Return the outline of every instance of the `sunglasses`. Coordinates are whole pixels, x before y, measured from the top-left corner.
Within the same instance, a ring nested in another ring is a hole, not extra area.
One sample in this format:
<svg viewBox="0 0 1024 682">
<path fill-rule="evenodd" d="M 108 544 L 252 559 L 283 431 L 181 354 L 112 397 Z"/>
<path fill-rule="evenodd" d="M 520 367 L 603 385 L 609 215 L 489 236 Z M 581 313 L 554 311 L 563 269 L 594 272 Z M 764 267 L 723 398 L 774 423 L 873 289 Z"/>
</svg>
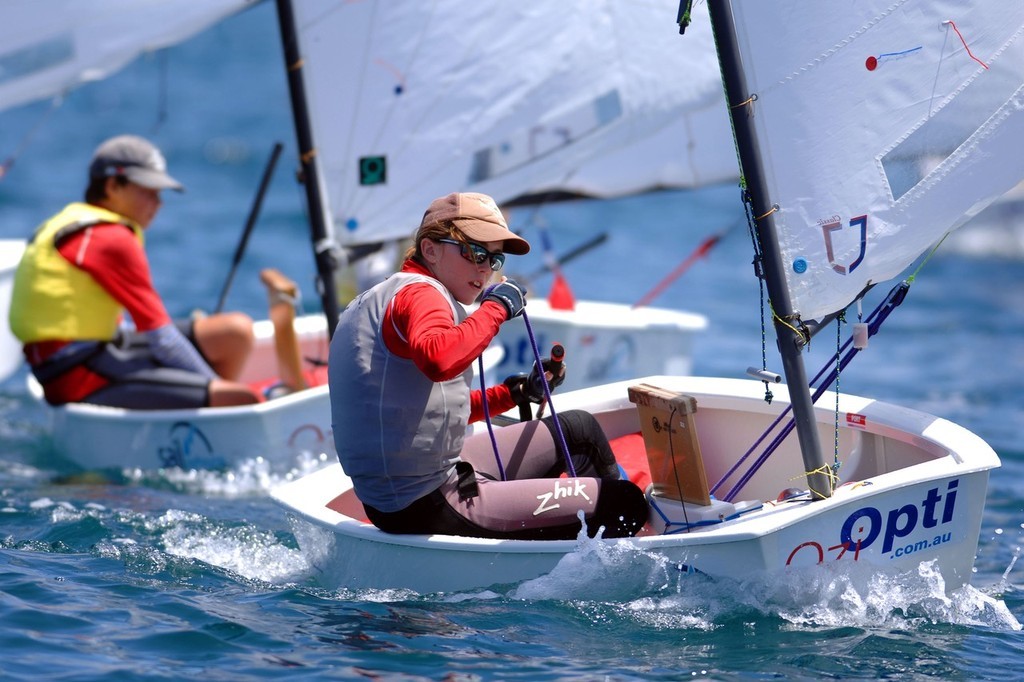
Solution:
<svg viewBox="0 0 1024 682">
<path fill-rule="evenodd" d="M 470 242 L 461 242 L 453 239 L 443 238 L 438 238 L 436 242 L 456 245 L 460 247 L 460 255 L 467 260 L 477 265 L 480 265 L 489 260 L 491 270 L 494 271 L 501 269 L 505 260 L 505 254 L 501 252 L 489 252 L 482 246 L 478 244 Z"/>
</svg>

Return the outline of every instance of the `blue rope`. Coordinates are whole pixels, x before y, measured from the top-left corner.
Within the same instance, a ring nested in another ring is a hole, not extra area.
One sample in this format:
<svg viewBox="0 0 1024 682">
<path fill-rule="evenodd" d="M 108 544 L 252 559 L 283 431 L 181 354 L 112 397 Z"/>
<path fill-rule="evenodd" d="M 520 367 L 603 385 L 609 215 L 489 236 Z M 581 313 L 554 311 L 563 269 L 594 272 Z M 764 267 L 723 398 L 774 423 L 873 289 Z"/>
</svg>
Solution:
<svg viewBox="0 0 1024 682">
<path fill-rule="evenodd" d="M 524 308 L 522 315 L 526 327 L 546 399 L 546 403 L 549 407 L 557 438 L 557 446 L 560 446 L 566 462 L 567 474 L 571 477 L 577 476 L 565 439 L 560 422 L 555 411 L 551 396 L 551 390 L 542 367 L 540 350 L 535 338 L 532 326 Z M 490 417 L 486 393 L 486 385 L 484 373 L 483 356 L 481 355 L 478 360 L 483 410 L 492 446 L 501 480 L 507 480 L 494 433 L 493 425 Z"/>
<path fill-rule="evenodd" d="M 567 474 L 574 479 L 577 475 L 567 446 L 563 432 L 552 401 L 550 388 L 541 364 L 541 354 L 532 327 L 524 308 L 522 315 L 528 334 L 546 399 L 546 404 L 549 406 L 557 437 L 557 443 L 562 449 L 566 462 Z"/>
<path fill-rule="evenodd" d="M 484 373 L 483 354 L 478 357 L 478 363 L 480 379 L 480 384 L 482 396 L 482 405 L 488 430 L 501 481 L 507 480 L 502 461 L 498 449 L 490 416 L 486 392 L 486 385 Z"/>
</svg>

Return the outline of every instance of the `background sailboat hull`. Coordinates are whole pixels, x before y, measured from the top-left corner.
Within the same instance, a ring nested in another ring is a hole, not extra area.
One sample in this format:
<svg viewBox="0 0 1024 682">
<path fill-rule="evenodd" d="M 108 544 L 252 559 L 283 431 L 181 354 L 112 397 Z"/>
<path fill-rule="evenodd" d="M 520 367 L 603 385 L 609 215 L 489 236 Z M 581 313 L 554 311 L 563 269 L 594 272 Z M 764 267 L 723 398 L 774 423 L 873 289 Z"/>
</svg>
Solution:
<svg viewBox="0 0 1024 682">
<path fill-rule="evenodd" d="M 0 381 L 10 377 L 23 363 L 21 344 L 10 331 L 8 323 L 8 318 L 15 271 L 25 247 L 25 241 L 17 239 L 2 239 L 0 243 Z"/>
<path fill-rule="evenodd" d="M 553 343 L 561 343 L 566 349 L 567 374 L 559 393 L 638 376 L 661 374 L 690 375 L 692 371 L 694 338 L 707 328 L 707 318 L 696 313 L 658 308 L 633 308 L 624 304 L 594 301 L 578 301 L 572 311 L 552 309 L 545 299 L 530 299 L 526 311 L 540 354 L 548 356 Z M 531 371 L 535 360 L 527 327 L 519 319 L 503 324 L 494 342 L 504 350 L 504 357 L 495 369 L 495 381 L 511 374 Z"/>
<path fill-rule="evenodd" d="M 184 469 L 220 469 L 236 465 L 242 461 L 263 457 L 274 467 L 293 466 L 300 455 L 314 456 L 325 452 L 333 455 L 333 443 L 331 439 L 329 393 L 326 385 L 318 385 L 306 390 L 255 405 L 223 408 L 160 410 L 132 410 L 79 403 L 55 407 L 46 405 L 54 455 L 68 465 L 88 470 L 116 468 L 149 470 L 175 466 Z M 267 320 L 255 324 L 256 346 L 240 379 L 258 387 L 270 386 L 277 378 L 272 324 Z M 326 358 L 327 341 L 325 323 L 321 315 L 297 317 L 295 326 L 303 357 L 322 360 Z M 30 392 L 44 405 L 40 386 L 30 375 L 28 379 Z"/>
</svg>

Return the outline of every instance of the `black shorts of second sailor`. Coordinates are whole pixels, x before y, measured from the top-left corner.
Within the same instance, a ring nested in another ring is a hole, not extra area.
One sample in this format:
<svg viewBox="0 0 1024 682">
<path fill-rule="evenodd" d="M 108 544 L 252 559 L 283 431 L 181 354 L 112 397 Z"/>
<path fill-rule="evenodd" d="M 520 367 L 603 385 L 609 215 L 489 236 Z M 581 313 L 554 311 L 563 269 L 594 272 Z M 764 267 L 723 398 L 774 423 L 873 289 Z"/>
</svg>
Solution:
<svg viewBox="0 0 1024 682">
<path fill-rule="evenodd" d="M 88 369 L 106 378 L 110 384 L 88 395 L 83 401 L 92 404 L 143 410 L 158 409 L 190 409 L 207 406 L 209 401 L 209 379 L 197 373 L 160 365 L 153 356 L 148 339 L 145 335 L 132 331 L 123 331 L 114 341 L 104 344 L 101 350 L 84 363 Z M 191 319 L 174 322 L 185 336 L 195 345 Z"/>
</svg>

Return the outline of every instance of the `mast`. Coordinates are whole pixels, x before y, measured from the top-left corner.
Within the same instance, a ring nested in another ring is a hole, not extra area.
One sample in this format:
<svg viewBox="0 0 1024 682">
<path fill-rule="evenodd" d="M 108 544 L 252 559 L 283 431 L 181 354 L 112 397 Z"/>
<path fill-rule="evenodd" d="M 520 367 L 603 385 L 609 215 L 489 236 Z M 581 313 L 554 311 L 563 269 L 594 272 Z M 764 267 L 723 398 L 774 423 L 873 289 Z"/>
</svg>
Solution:
<svg viewBox="0 0 1024 682">
<path fill-rule="evenodd" d="M 291 0 L 277 0 L 276 4 L 286 67 L 293 118 L 298 143 L 302 182 L 306 193 L 310 225 L 310 236 L 317 268 L 317 284 L 327 322 L 329 336 L 333 336 L 340 310 L 335 285 L 335 273 L 337 269 L 336 245 L 326 204 L 322 198 L 327 194 L 323 190 L 309 116 L 302 71 L 303 63 L 300 51 Z"/>
<path fill-rule="evenodd" d="M 751 95 L 743 72 L 730 2 L 723 0 L 709 0 L 708 6 L 743 175 L 745 179 L 755 218 L 755 227 L 763 258 L 763 274 L 774 313 L 773 320 L 793 411 L 795 424 L 812 499 L 824 499 L 832 495 L 831 479 L 827 475 L 813 412 L 814 408 L 801 353 L 802 339 L 796 328 L 782 321 L 795 319 L 776 233 L 773 205 L 768 194 L 757 136 L 751 113 L 746 103 Z"/>
</svg>

